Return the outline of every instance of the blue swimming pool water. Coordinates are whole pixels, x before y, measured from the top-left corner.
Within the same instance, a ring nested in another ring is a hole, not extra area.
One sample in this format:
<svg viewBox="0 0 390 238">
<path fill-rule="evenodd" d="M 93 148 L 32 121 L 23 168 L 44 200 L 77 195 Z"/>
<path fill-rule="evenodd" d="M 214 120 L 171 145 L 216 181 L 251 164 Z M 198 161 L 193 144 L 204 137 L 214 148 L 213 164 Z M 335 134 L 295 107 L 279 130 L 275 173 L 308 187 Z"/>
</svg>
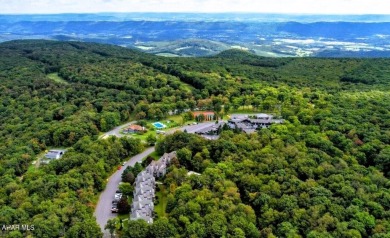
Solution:
<svg viewBox="0 0 390 238">
<path fill-rule="evenodd" d="M 159 129 L 165 128 L 167 126 L 160 122 L 156 122 L 151 124 L 153 125 L 153 126 Z"/>
</svg>

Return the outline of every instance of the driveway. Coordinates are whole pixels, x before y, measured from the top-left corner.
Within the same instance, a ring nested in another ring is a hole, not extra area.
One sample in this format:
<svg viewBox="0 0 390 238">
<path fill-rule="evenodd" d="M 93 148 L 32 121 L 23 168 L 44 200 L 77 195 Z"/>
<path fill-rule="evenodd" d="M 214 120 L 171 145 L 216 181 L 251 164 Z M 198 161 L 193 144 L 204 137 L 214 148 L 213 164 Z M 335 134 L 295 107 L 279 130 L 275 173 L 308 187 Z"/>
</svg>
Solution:
<svg viewBox="0 0 390 238">
<path fill-rule="evenodd" d="M 94 214 L 99 225 L 104 234 L 103 238 L 104 237 L 110 237 L 109 231 L 103 229 L 109 219 L 116 217 L 118 215 L 115 213 L 111 213 L 111 208 L 112 200 L 114 199 L 114 195 L 119 186 L 119 184 L 121 181 L 121 175 L 124 170 L 127 166 L 134 166 L 136 162 L 141 162 L 143 158 L 155 151 L 155 147 L 149 147 L 143 152 L 134 156 L 129 160 L 126 163 L 121 169 L 116 171 L 108 180 L 105 190 L 101 194 L 95 210 Z"/>
<path fill-rule="evenodd" d="M 123 137 L 125 135 L 121 134 L 120 133 L 121 129 L 125 127 L 127 127 L 132 124 L 135 124 L 136 122 L 137 121 L 133 121 L 129 122 L 125 124 L 123 124 L 107 132 L 100 136 L 101 139 L 103 139 L 109 136 Z"/>
</svg>

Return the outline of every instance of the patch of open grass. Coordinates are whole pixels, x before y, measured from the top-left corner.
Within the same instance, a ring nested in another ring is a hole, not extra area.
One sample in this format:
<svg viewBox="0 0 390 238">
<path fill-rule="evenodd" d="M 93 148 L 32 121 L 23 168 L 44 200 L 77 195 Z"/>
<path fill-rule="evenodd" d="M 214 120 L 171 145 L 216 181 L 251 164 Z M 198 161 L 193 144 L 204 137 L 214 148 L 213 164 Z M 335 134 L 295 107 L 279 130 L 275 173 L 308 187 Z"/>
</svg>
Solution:
<svg viewBox="0 0 390 238">
<path fill-rule="evenodd" d="M 180 124 L 182 121 L 182 116 L 180 115 L 172 115 L 170 116 L 169 116 L 167 120 L 176 122 L 176 123 Z"/>
<path fill-rule="evenodd" d="M 145 133 L 141 134 L 136 133 L 132 134 L 131 133 L 129 134 L 123 134 L 129 136 L 130 136 L 134 138 L 137 138 L 144 142 L 146 142 L 147 137 L 151 134 L 154 136 L 156 136 L 156 132 L 153 130 L 149 130 Z"/>
<path fill-rule="evenodd" d="M 166 210 L 167 202 L 167 198 L 168 192 L 163 184 L 159 184 L 160 191 L 156 192 L 156 197 L 155 208 L 154 208 L 156 213 L 158 217 L 167 217 Z"/>
<path fill-rule="evenodd" d="M 52 74 L 48 74 L 47 77 L 52 80 L 58 83 L 65 84 L 69 84 L 69 83 L 59 76 L 58 73 L 50 73 Z"/>
<path fill-rule="evenodd" d="M 31 173 L 36 171 L 37 169 L 37 168 L 36 164 L 31 164 L 28 168 L 28 170 L 27 171 Z"/>
<path fill-rule="evenodd" d="M 131 214 L 118 214 L 117 217 L 122 220 L 127 219 L 129 219 L 130 215 Z"/>
<path fill-rule="evenodd" d="M 161 156 L 156 153 L 158 152 L 155 151 L 151 153 L 151 154 L 144 158 L 142 159 L 144 160 L 148 157 L 150 156 L 151 157 L 155 160 L 158 160 Z"/>
</svg>

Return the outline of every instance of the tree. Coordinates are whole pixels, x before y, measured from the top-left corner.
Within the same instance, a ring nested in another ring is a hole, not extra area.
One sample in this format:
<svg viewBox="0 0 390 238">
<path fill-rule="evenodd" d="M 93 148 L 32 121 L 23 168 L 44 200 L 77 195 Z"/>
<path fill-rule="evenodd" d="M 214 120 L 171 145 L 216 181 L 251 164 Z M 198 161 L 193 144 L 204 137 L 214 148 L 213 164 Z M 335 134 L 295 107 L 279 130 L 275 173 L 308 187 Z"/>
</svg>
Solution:
<svg viewBox="0 0 390 238">
<path fill-rule="evenodd" d="M 206 237 L 206 228 L 205 224 L 200 222 L 201 221 L 195 221 L 192 223 L 187 227 L 186 228 L 185 233 L 186 231 L 186 237 Z"/>
<path fill-rule="evenodd" d="M 107 230 L 108 229 L 110 233 L 111 237 L 115 237 L 113 235 L 115 231 L 116 230 L 120 228 L 120 221 L 118 217 L 111 219 L 108 220 L 106 225 L 105 226 L 105 230 Z M 119 228 L 118 226 L 119 223 Z"/>
<path fill-rule="evenodd" d="M 149 233 L 150 235 L 150 237 L 160 238 L 161 237 L 174 237 L 178 234 L 176 229 L 173 224 L 169 222 L 167 218 L 163 217 L 164 218 L 160 218 L 153 223 L 150 227 Z"/>
<path fill-rule="evenodd" d="M 124 182 L 119 185 L 119 189 L 122 193 L 123 195 L 128 196 L 132 196 L 133 194 L 133 187 L 130 183 L 126 182 Z"/>
<path fill-rule="evenodd" d="M 142 165 L 143 167 L 147 167 L 153 160 L 154 162 L 154 158 L 153 157 L 149 155 L 150 156 L 145 157 L 147 158 L 142 161 Z"/>
<path fill-rule="evenodd" d="M 146 117 L 146 113 L 142 111 L 140 113 L 139 111 L 136 115 L 136 119 L 138 120 L 147 118 Z"/>
<path fill-rule="evenodd" d="M 210 213 L 205 216 L 205 223 L 207 224 L 206 228 L 206 232 L 208 237 L 222 237 L 226 236 L 227 230 L 227 221 L 225 216 L 222 212 L 218 212 Z"/>
<path fill-rule="evenodd" d="M 245 233 L 242 229 L 238 228 L 234 228 L 233 232 L 232 237 L 239 238 L 245 238 Z"/>
<path fill-rule="evenodd" d="M 148 145 L 152 146 L 155 145 L 155 144 L 157 140 L 155 135 L 151 134 L 149 134 L 146 139 L 146 140 L 148 144 Z"/>
<path fill-rule="evenodd" d="M 129 219 L 128 224 L 125 228 L 124 226 L 123 237 L 126 238 L 148 238 L 150 226 L 144 220 L 140 219 L 136 220 L 130 220 Z"/>
<path fill-rule="evenodd" d="M 118 211 L 118 213 L 125 214 L 130 212 L 131 207 L 129 203 L 126 195 L 123 195 L 119 201 L 117 205 Z"/>
<path fill-rule="evenodd" d="M 197 120 L 195 121 L 202 122 L 205 120 L 205 115 L 203 114 L 199 114 L 195 119 Z"/>
<path fill-rule="evenodd" d="M 185 166 L 186 168 L 191 169 L 193 168 L 192 161 L 192 154 L 191 150 L 190 150 L 186 148 L 182 148 L 177 151 L 177 157 L 181 165 Z"/>
<path fill-rule="evenodd" d="M 100 227 L 99 227 L 94 219 L 88 219 L 81 222 L 77 222 L 70 227 L 65 234 L 65 237 L 67 238 L 82 237 L 89 238 L 102 237 L 102 233 Z"/>
<path fill-rule="evenodd" d="M 131 172 L 125 173 L 125 171 L 122 175 L 122 182 L 124 182 L 128 183 L 133 184 L 135 180 L 135 177 L 133 173 Z"/>
<path fill-rule="evenodd" d="M 385 173 L 390 177 L 390 146 L 386 146 L 385 148 L 381 150 L 379 154 L 374 160 L 375 166 Z"/>
</svg>

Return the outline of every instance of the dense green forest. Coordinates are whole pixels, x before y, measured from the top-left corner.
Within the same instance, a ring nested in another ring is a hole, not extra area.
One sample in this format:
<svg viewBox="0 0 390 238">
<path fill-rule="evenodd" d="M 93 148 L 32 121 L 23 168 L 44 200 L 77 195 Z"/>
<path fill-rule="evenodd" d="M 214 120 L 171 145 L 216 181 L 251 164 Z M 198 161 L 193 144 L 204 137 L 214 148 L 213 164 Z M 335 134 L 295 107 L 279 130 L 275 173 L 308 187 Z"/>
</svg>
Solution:
<svg viewBox="0 0 390 238">
<path fill-rule="evenodd" d="M 179 163 L 172 166 L 164 181 L 169 190 L 166 217 L 158 217 L 151 226 L 140 221 L 130 223 L 121 230 L 124 237 L 349 237 L 390 237 L 390 59 L 265 58 L 234 50 L 206 58 L 169 58 L 159 57 L 120 47 L 90 43 L 42 41 L 7 41 L 0 46 L 0 224 L 35 224 L 35 230 L 26 232 L 14 231 L 6 234 L 10 237 L 100 237 L 101 231 L 92 215 L 98 192 L 104 188 L 106 179 L 123 159 L 142 151 L 144 146 L 139 140 L 110 138 L 106 140 L 97 140 L 99 133 L 132 119 L 163 119 L 171 112 L 181 113 L 186 109 L 203 109 L 212 110 L 221 115 L 241 109 L 272 113 L 285 119 L 285 124 L 272 126 L 251 135 L 224 130 L 220 139 L 210 142 L 194 135 L 179 133 L 167 137 L 156 144 L 158 153 L 178 150 Z M 39 153 L 54 147 L 67 147 L 68 151 L 62 159 L 38 168 L 30 165 Z M 199 172 L 201 176 L 186 176 L 187 169 Z M 132 232 L 136 227 L 140 232 Z"/>
</svg>

